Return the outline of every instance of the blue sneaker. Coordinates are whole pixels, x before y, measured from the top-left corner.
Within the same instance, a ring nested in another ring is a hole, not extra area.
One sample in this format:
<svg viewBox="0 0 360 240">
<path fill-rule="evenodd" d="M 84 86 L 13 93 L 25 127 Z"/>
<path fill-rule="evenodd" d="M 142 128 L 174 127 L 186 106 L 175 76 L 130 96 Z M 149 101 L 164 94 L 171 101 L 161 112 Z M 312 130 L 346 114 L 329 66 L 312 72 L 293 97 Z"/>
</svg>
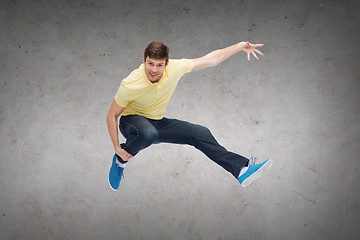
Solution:
<svg viewBox="0 0 360 240">
<path fill-rule="evenodd" d="M 123 176 L 123 174 L 124 168 L 119 166 L 116 161 L 117 159 L 116 155 L 115 154 L 112 161 L 112 165 L 110 169 L 109 176 L 109 183 L 111 188 L 115 191 L 117 191 L 119 187 L 121 179 Z"/>
<path fill-rule="evenodd" d="M 256 160 L 256 157 L 255 160 L 252 158 L 251 159 L 251 163 L 250 163 L 246 172 L 238 178 L 238 180 L 241 185 L 241 186 L 246 187 L 262 176 L 264 174 L 271 168 L 273 161 L 270 159 L 267 160 L 259 164 L 255 164 Z"/>
</svg>

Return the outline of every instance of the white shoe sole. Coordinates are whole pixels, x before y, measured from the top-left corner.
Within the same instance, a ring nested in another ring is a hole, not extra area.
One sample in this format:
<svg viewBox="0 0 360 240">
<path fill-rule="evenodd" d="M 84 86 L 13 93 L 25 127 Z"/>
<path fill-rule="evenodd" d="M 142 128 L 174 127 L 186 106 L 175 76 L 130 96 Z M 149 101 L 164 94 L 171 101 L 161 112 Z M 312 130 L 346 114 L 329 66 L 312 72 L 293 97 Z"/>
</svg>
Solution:
<svg viewBox="0 0 360 240">
<path fill-rule="evenodd" d="M 118 189 L 114 189 L 111 185 L 109 180 L 108 178 L 108 182 L 111 189 L 116 192 L 117 190 L 118 192 Z"/>
<path fill-rule="evenodd" d="M 264 174 L 269 171 L 272 166 L 273 162 L 272 159 L 270 159 L 262 166 L 250 176 L 245 180 L 241 183 L 241 186 L 246 187 L 248 186 L 252 183 L 258 179 Z"/>
</svg>

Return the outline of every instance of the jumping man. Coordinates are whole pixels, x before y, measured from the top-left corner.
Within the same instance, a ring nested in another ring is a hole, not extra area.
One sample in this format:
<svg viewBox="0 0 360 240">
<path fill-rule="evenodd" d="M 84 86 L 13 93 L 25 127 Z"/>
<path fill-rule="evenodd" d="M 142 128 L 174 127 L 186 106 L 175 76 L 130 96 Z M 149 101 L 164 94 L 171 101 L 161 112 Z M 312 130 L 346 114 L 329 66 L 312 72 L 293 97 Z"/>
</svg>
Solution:
<svg viewBox="0 0 360 240">
<path fill-rule="evenodd" d="M 250 61 L 250 54 L 259 59 L 256 53 L 263 55 L 257 48 L 264 44 L 252 44 L 248 42 L 241 42 L 223 49 L 213 51 L 202 57 L 194 59 L 183 59 L 177 60 L 169 59 L 169 48 L 161 42 L 152 42 L 145 48 L 142 64 L 122 81 L 108 112 L 107 117 L 107 122 L 109 133 L 115 152 L 109 174 L 109 184 L 114 191 L 118 190 L 124 169 L 128 161 L 140 151 L 155 143 L 166 143 L 185 144 L 193 146 L 233 175 L 244 188 L 256 180 L 271 167 L 273 160 L 269 159 L 259 164 L 252 163 L 246 158 L 238 154 L 230 152 L 220 145 L 206 127 L 175 119 L 169 119 L 164 117 L 165 110 L 180 78 L 185 74 L 189 72 L 216 66 L 231 56 L 242 50 L 247 53 L 248 60 Z M 121 116 L 119 123 L 120 132 L 126 139 L 125 143 L 119 144 L 118 125 L 118 117 Z"/>
</svg>

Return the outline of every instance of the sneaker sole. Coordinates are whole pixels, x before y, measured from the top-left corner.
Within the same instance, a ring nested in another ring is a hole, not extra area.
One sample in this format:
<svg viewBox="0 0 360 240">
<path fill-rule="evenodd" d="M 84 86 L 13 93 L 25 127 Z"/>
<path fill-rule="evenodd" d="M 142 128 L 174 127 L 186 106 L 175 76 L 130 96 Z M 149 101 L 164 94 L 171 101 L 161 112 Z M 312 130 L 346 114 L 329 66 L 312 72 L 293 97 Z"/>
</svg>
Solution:
<svg viewBox="0 0 360 240">
<path fill-rule="evenodd" d="M 258 179 L 264 174 L 269 171 L 272 166 L 273 162 L 270 158 L 265 164 L 261 167 L 245 180 L 241 183 L 241 186 L 246 187 L 250 185 L 252 183 Z"/>
<path fill-rule="evenodd" d="M 111 189 L 116 192 L 118 189 L 115 189 L 111 186 L 110 181 L 108 178 L 108 182 Z"/>
</svg>

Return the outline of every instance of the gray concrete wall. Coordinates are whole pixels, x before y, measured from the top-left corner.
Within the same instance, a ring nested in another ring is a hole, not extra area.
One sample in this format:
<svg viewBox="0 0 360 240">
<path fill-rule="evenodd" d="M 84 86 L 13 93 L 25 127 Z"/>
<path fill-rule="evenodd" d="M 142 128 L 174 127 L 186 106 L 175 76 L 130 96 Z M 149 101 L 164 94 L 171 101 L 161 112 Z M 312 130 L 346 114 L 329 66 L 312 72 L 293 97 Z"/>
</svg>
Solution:
<svg viewBox="0 0 360 240">
<path fill-rule="evenodd" d="M 0 239 L 205 239 L 355 239 L 359 235 L 360 143 L 359 1 L 324 0 L 288 1 L 132 1 L 40 1 L 1 0 L 0 5 L 0 208 Z M 256 156 L 262 161 L 269 157 L 275 161 L 270 173 L 246 189 L 242 188 L 232 176 L 192 147 L 165 144 L 153 146 L 140 153 L 127 166 L 119 192 L 113 192 L 108 185 L 107 178 L 113 151 L 105 120 L 108 109 L 122 79 L 141 63 L 143 50 L 149 42 L 155 40 L 164 41 L 170 48 L 172 58 L 194 58 L 243 40 L 264 44 L 261 60 L 248 62 L 245 53 L 239 53 L 219 66 L 185 75 L 181 80 L 165 115 L 207 125 L 222 145 L 247 157 Z"/>
</svg>

